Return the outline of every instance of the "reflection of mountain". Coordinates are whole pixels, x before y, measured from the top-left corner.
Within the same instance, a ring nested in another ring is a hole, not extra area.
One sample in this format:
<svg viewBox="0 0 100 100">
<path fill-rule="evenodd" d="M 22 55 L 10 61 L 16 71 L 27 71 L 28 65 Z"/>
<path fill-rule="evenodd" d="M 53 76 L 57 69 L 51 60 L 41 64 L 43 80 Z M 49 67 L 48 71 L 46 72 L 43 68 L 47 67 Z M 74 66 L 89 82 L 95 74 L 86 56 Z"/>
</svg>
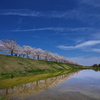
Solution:
<svg viewBox="0 0 100 100">
<path fill-rule="evenodd" d="M 40 93 L 41 91 L 45 91 L 49 89 L 51 87 L 52 87 L 56 86 L 72 77 L 73 76 L 79 73 L 81 71 L 76 71 L 78 72 L 75 72 L 59 76 L 51 78 L 49 78 L 47 79 L 34 82 L 23 85 L 17 86 L 7 89 L 1 90 L 1 94 L 7 97 L 7 98 L 11 98 L 10 99 L 18 96 L 20 98 L 25 98 L 32 95 Z"/>
</svg>

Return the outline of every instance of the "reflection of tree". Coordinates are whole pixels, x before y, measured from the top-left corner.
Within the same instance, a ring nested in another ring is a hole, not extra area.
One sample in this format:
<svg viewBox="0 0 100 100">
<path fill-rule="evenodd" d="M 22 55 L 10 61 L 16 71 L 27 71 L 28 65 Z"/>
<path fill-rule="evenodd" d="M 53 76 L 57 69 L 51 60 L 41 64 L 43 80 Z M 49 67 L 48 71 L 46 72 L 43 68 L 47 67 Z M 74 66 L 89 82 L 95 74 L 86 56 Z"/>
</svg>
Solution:
<svg viewBox="0 0 100 100">
<path fill-rule="evenodd" d="M 37 94 L 43 91 L 45 91 L 52 87 L 56 86 L 72 77 L 73 76 L 79 73 L 81 71 L 76 71 L 78 72 L 75 72 L 59 76 L 51 78 L 50 78 L 43 80 L 38 81 L 29 83 L 28 84 L 16 86 L 12 88 L 2 90 L 1 94 L 7 97 L 7 98 L 11 98 L 9 99 L 16 97 L 14 96 L 18 97 L 17 96 L 20 98 L 25 98 L 32 95 Z"/>
</svg>

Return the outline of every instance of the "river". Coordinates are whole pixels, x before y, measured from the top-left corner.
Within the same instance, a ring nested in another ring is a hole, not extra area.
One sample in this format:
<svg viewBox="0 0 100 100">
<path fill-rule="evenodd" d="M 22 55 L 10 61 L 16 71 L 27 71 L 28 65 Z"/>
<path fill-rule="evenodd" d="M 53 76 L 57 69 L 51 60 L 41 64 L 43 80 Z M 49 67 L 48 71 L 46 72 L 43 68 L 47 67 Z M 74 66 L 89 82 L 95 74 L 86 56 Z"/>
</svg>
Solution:
<svg viewBox="0 0 100 100">
<path fill-rule="evenodd" d="M 0 89 L 0 95 L 2 95 L 6 98 L 10 100 L 100 100 L 100 71 L 88 70 L 82 70 L 84 71 L 79 71 L 70 73 L 63 75 L 58 76 L 49 78 L 42 80 L 35 81 L 25 84 L 13 86 L 8 88 L 4 88 Z M 1 85 L 3 86 L 2 83 Z"/>
</svg>

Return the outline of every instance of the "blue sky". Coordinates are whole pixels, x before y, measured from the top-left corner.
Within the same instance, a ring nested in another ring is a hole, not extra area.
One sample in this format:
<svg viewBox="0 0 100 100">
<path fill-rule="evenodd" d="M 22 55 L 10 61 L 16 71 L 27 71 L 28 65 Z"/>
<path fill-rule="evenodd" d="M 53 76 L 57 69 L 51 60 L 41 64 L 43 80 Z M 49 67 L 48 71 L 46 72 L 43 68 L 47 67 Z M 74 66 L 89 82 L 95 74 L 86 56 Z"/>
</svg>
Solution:
<svg viewBox="0 0 100 100">
<path fill-rule="evenodd" d="M 39 48 L 53 52 L 72 60 L 82 64 L 85 65 L 91 65 L 95 63 L 100 63 L 100 0 L 2 0 L 0 3 L 0 40 L 3 39 L 12 39 L 18 42 L 21 46 L 26 45 L 33 46 L 31 47 Z"/>
</svg>

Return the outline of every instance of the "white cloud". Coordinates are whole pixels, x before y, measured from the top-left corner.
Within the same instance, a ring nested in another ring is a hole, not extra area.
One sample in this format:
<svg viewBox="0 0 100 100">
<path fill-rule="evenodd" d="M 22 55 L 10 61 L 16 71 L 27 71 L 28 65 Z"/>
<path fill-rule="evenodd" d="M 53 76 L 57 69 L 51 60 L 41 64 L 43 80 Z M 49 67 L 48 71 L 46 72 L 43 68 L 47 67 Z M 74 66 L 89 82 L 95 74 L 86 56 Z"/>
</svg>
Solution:
<svg viewBox="0 0 100 100">
<path fill-rule="evenodd" d="M 12 15 L 23 16 L 27 16 L 40 17 L 50 17 L 61 18 L 65 17 L 63 18 L 69 18 L 78 17 L 76 16 L 80 13 L 76 10 L 68 11 L 52 11 L 40 12 L 34 11 L 27 9 L 7 9 L 5 10 L 0 10 L 0 15 Z"/>
<path fill-rule="evenodd" d="M 100 49 L 93 49 L 92 51 L 100 53 Z"/>
<path fill-rule="evenodd" d="M 70 58 L 70 59 L 79 63 L 83 65 L 88 65 L 99 64 L 100 62 L 100 57 L 93 57 L 89 58 L 79 57 L 73 57 L 75 58 Z"/>
<path fill-rule="evenodd" d="M 26 9 L 10 9 L 6 10 L 0 10 L 0 15 L 11 15 L 24 16 L 39 16 L 40 14 L 40 12 L 37 12 Z"/>
<path fill-rule="evenodd" d="M 20 29 L 16 30 L 11 30 L 14 31 L 39 31 L 50 30 L 55 31 L 66 32 L 70 31 L 75 32 L 76 31 L 77 32 L 81 31 L 79 32 L 85 31 L 86 33 L 86 30 L 91 30 L 91 27 L 86 27 L 74 28 L 68 27 L 70 28 L 66 27 L 68 28 L 64 27 L 46 27 L 42 28 L 37 28 L 33 29 L 19 30 Z M 61 34 L 68 35 L 67 33 L 63 33 Z M 70 35 L 71 35 L 71 34 L 70 33 Z M 75 35 L 75 34 L 74 33 L 74 35 Z"/>
<path fill-rule="evenodd" d="M 50 30 L 57 31 L 61 31 L 65 30 L 65 28 L 57 27 L 48 27 L 46 28 L 42 28 L 32 29 L 20 30 L 11 30 L 14 31 L 39 31 Z"/>
<path fill-rule="evenodd" d="M 82 9 L 75 9 L 68 11 L 51 11 L 39 12 L 27 9 L 8 9 L 0 10 L 0 15 L 11 15 L 24 16 L 39 17 L 47 17 L 51 18 L 49 17 L 54 18 L 66 18 L 64 19 L 70 18 L 81 19 L 85 18 L 89 18 L 90 16 L 97 17 L 99 18 L 100 16 L 100 14 L 91 14 L 87 13 L 84 9 L 83 11 L 83 7 Z"/>
<path fill-rule="evenodd" d="M 94 7 L 100 7 L 100 0 L 80 0 L 80 3 L 83 4 L 90 5 Z"/>
<path fill-rule="evenodd" d="M 70 16 L 68 17 L 72 16 L 72 13 L 66 12 L 60 12 L 54 11 L 44 12 L 40 12 L 34 11 L 27 9 L 9 9 L 7 10 L 0 10 L 0 15 L 14 15 L 23 16 L 27 16 L 40 17 L 54 17 L 61 18 L 66 16 Z M 73 13 L 74 13 L 74 12 L 73 11 Z"/>
<path fill-rule="evenodd" d="M 84 47 L 94 46 L 95 45 L 100 44 L 100 40 L 94 40 L 90 41 L 87 41 L 79 44 L 75 46 L 66 46 L 62 45 L 58 46 L 57 47 L 61 49 L 66 49 L 64 50 L 69 49 L 82 49 Z"/>
<path fill-rule="evenodd" d="M 92 46 L 98 44 L 100 44 L 100 43 L 99 39 L 98 41 L 96 40 L 92 40 L 94 41 L 90 41 L 84 42 L 80 44 L 76 45 L 76 48 L 84 47 L 88 46 Z"/>
<path fill-rule="evenodd" d="M 96 39 L 100 39 L 100 33 L 94 33 L 93 35 L 92 33 L 92 38 Z"/>
</svg>

